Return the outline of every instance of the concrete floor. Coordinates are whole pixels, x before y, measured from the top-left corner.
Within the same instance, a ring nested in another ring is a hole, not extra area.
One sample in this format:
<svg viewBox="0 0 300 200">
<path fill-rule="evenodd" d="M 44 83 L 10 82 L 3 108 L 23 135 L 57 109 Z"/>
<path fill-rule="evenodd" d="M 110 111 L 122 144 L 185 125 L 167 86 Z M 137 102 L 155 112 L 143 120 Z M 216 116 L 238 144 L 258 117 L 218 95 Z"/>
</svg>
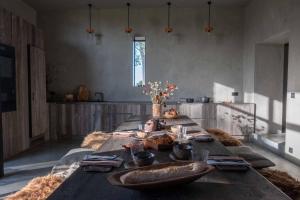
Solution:
<svg viewBox="0 0 300 200">
<path fill-rule="evenodd" d="M 287 172 L 292 176 L 297 179 L 300 180 L 300 166 L 297 165 L 277 155 L 270 151 L 263 148 L 252 143 L 245 144 L 251 147 L 254 151 L 264 156 L 276 164 L 276 166 L 271 168 Z"/>
<path fill-rule="evenodd" d="M 69 151 L 70 149 L 79 147 L 82 140 L 71 140 L 73 141 L 68 141 L 53 143 L 48 143 L 41 146 L 23 154 L 15 158 L 4 163 L 4 169 L 5 177 L 0 179 L 0 199 L 1 199 L 11 193 L 17 191 L 28 183 L 32 179 L 39 176 L 43 176 L 48 174 L 59 159 Z"/>
<path fill-rule="evenodd" d="M 5 163 L 5 177 L 0 180 L 0 199 L 9 194 L 18 190 L 24 186 L 33 178 L 38 176 L 42 176 L 48 174 L 57 161 L 72 148 L 78 148 L 80 144 L 81 140 L 72 140 L 63 142 L 46 144 L 38 148 L 33 151 L 26 153 L 16 158 Z M 275 163 L 277 165 L 274 168 L 284 171 L 286 171 L 294 177 L 300 180 L 300 167 L 282 158 L 277 155 L 254 144 L 251 143 L 246 145 L 248 145 L 252 147 L 254 151 L 266 157 Z"/>
</svg>

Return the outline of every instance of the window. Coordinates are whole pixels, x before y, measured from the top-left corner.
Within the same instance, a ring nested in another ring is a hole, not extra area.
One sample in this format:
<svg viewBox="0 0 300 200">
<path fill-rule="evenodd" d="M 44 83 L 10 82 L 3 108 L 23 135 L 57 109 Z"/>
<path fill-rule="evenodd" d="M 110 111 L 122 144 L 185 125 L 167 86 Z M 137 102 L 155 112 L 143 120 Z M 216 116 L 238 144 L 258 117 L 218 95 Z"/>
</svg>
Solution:
<svg viewBox="0 0 300 200">
<path fill-rule="evenodd" d="M 137 87 L 141 86 L 145 84 L 145 37 L 134 37 L 133 46 L 133 86 Z"/>
</svg>

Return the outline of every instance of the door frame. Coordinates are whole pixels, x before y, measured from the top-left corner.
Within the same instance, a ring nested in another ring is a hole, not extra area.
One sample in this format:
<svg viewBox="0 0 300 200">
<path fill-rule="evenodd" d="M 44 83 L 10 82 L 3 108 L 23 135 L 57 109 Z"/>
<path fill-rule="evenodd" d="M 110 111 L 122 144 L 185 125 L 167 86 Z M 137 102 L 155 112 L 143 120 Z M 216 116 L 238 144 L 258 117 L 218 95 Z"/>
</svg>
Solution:
<svg viewBox="0 0 300 200">
<path fill-rule="evenodd" d="M 289 43 L 285 43 L 284 46 L 284 57 L 283 74 L 283 86 L 282 109 L 282 133 L 285 133 L 286 131 L 286 127 L 287 121 L 286 123 L 287 107 L 287 103 L 288 81 L 288 74 L 289 56 Z"/>
</svg>

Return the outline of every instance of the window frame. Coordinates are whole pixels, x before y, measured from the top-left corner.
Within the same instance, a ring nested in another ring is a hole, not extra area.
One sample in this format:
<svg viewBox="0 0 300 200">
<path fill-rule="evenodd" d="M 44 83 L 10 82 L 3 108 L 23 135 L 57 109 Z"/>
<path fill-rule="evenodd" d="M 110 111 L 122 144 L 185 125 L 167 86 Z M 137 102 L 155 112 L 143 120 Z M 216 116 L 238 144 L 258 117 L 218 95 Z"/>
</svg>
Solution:
<svg viewBox="0 0 300 200">
<path fill-rule="evenodd" d="M 135 48 L 136 50 L 136 42 L 143 42 L 145 43 L 145 47 L 144 62 L 143 71 L 142 69 L 143 73 L 143 81 L 142 86 L 145 85 L 146 81 L 146 40 L 145 36 L 134 36 L 133 41 L 133 49 L 132 66 L 132 74 L 133 78 L 132 81 L 133 87 L 140 87 L 140 85 L 137 85 L 136 82 L 136 71 L 135 66 L 136 68 L 135 62 L 136 64 L 135 60 L 136 54 Z"/>
</svg>

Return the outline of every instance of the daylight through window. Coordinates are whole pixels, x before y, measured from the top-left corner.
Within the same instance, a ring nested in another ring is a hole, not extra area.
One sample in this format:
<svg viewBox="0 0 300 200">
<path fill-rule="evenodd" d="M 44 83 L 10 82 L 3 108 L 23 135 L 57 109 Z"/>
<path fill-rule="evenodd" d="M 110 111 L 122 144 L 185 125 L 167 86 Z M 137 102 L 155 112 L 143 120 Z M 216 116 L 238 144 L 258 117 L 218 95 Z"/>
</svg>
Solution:
<svg viewBox="0 0 300 200">
<path fill-rule="evenodd" d="M 145 41 L 145 37 L 135 37 L 133 43 L 133 86 L 137 87 L 140 86 L 144 85 L 145 81 Z"/>
</svg>

